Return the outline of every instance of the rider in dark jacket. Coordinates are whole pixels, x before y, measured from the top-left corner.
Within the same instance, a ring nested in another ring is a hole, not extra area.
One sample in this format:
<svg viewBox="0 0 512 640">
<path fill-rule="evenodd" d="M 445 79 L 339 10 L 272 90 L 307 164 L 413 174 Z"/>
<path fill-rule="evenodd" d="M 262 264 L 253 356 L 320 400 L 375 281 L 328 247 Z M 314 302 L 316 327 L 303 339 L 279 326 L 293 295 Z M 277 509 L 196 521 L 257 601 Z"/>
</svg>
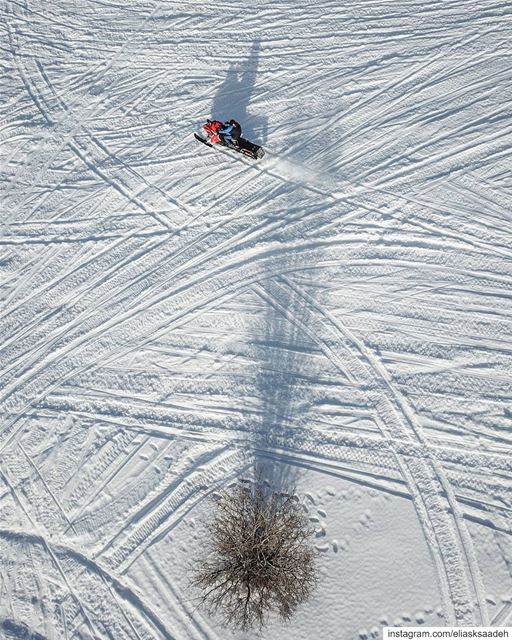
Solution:
<svg viewBox="0 0 512 640">
<path fill-rule="evenodd" d="M 229 145 L 236 147 L 240 146 L 239 145 L 239 139 L 241 135 L 241 126 L 236 120 L 232 119 L 229 121 L 225 122 L 221 128 L 218 131 L 219 136 Z"/>
</svg>

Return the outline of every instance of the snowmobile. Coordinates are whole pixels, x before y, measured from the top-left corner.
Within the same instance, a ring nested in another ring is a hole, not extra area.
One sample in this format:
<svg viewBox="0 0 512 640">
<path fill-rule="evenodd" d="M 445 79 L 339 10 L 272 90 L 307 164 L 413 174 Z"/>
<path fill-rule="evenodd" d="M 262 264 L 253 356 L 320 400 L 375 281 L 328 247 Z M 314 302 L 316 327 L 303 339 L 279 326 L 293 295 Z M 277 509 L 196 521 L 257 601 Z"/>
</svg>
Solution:
<svg viewBox="0 0 512 640">
<path fill-rule="evenodd" d="M 226 139 L 220 132 L 225 126 L 222 122 L 215 120 L 208 120 L 202 127 L 206 137 L 205 138 L 197 134 L 193 134 L 198 141 L 211 147 L 220 146 L 240 153 L 253 159 L 259 159 L 263 157 L 264 151 L 262 147 L 242 137 L 235 136 L 233 140 Z M 236 124 L 239 131 L 241 126 L 233 120 L 229 122 Z"/>
</svg>

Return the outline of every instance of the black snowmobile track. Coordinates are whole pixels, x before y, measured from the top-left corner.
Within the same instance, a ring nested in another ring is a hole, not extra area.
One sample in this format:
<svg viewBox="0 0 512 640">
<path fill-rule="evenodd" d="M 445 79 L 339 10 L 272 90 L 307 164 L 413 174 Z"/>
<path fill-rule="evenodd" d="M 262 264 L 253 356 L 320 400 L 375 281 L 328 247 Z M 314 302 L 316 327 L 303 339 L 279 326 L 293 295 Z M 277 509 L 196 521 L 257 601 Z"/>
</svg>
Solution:
<svg viewBox="0 0 512 640">
<path fill-rule="evenodd" d="M 194 132 L 194 137 L 200 142 L 212 148 L 219 146 L 223 149 L 235 151 L 253 159 L 259 159 L 263 157 L 265 152 L 264 152 L 263 148 L 243 138 L 239 138 L 239 148 L 237 149 L 224 144 L 218 145 L 213 145 L 206 139 L 195 133 Z"/>
</svg>

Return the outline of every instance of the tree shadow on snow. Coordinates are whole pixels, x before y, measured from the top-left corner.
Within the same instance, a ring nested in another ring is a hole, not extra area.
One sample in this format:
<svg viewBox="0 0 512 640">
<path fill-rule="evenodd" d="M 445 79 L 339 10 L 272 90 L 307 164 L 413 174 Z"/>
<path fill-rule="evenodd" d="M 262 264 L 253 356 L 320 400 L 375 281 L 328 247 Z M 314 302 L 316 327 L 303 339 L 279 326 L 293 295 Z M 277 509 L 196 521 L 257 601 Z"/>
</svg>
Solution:
<svg viewBox="0 0 512 640">
<path fill-rule="evenodd" d="M 7 618 L 2 621 L 1 628 L 5 635 L 0 636 L 6 640 L 10 639 L 15 640 L 46 640 L 46 638 L 40 634 L 34 631 L 32 631 L 23 623 L 19 623 L 11 619 Z"/>
<path fill-rule="evenodd" d="M 286 254 L 277 259 L 274 265 L 269 265 L 269 272 L 280 274 L 261 281 L 257 290 L 264 304 L 263 315 L 255 322 L 253 339 L 258 355 L 257 393 L 260 403 L 261 425 L 252 442 L 255 449 L 255 475 L 277 491 L 292 492 L 296 486 L 301 468 L 294 459 L 295 453 L 300 451 L 308 430 L 307 420 L 309 388 L 309 371 L 315 348 L 307 338 L 304 329 L 308 322 L 306 303 L 294 285 L 294 272 L 299 269 L 298 256 Z"/>
<path fill-rule="evenodd" d="M 252 115 L 248 109 L 254 90 L 259 62 L 259 57 L 261 45 L 259 40 L 255 40 L 247 57 L 230 65 L 226 73 L 226 77 L 217 90 L 212 103 L 211 118 L 223 121 L 233 118 L 241 124 L 243 136 L 252 141 L 259 144 L 265 144 L 267 135 L 268 119 L 264 116 Z"/>
<path fill-rule="evenodd" d="M 298 159 L 298 173 L 283 181 L 280 192 L 273 191 L 272 206 L 278 216 L 285 219 L 286 225 L 266 237 L 266 241 L 276 247 L 265 271 L 254 288 L 262 303 L 262 312 L 254 317 L 252 324 L 252 343 L 258 368 L 255 393 L 259 402 L 260 424 L 253 434 L 252 446 L 255 453 L 254 474 L 276 490 L 291 493 L 298 486 L 309 464 L 307 459 L 316 454 L 315 443 L 319 429 L 326 425 L 334 430 L 337 418 L 324 419 L 321 411 L 315 408 L 337 394 L 339 385 L 344 384 L 343 376 L 339 377 L 329 355 L 332 336 L 328 321 L 324 321 L 323 306 L 328 304 L 329 293 L 317 267 L 323 260 L 323 250 L 321 246 L 312 251 L 300 248 L 310 232 L 315 233 L 316 227 L 310 220 L 316 220 L 319 226 L 339 217 L 339 204 L 332 205 L 324 192 L 325 184 L 320 184 L 321 190 L 315 194 L 315 171 L 300 171 L 301 163 Z M 341 150 L 341 142 L 327 150 L 322 157 L 324 164 L 318 168 L 325 171 L 338 161 Z M 336 125 L 337 140 L 343 140 L 342 125 Z"/>
</svg>

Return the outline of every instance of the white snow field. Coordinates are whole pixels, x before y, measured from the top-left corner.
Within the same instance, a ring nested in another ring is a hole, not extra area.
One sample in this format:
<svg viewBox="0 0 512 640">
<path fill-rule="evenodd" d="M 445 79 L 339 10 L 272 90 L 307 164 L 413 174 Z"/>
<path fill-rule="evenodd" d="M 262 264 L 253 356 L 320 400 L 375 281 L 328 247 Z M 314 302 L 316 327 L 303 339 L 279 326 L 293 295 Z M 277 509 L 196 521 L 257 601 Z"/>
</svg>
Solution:
<svg viewBox="0 0 512 640">
<path fill-rule="evenodd" d="M 512 5 L 505 0 L 222 0 L 212 3 L 195 0 L 2 0 L 1 215 L 0 637 L 39 640 L 302 640 L 373 640 L 385 625 L 512 625 L 512 162 Z M 264 465 L 266 478 L 278 491 L 293 485 L 314 527 L 320 580 L 314 595 L 286 625 L 273 618 L 261 635 L 230 630 L 199 608 L 189 585 L 189 567 L 207 548 L 204 526 L 212 494 L 240 478 L 250 478 L 255 463 Z M 240 120 L 245 136 L 266 148 L 260 162 L 198 144 L 192 135 L 208 117 Z"/>
</svg>

